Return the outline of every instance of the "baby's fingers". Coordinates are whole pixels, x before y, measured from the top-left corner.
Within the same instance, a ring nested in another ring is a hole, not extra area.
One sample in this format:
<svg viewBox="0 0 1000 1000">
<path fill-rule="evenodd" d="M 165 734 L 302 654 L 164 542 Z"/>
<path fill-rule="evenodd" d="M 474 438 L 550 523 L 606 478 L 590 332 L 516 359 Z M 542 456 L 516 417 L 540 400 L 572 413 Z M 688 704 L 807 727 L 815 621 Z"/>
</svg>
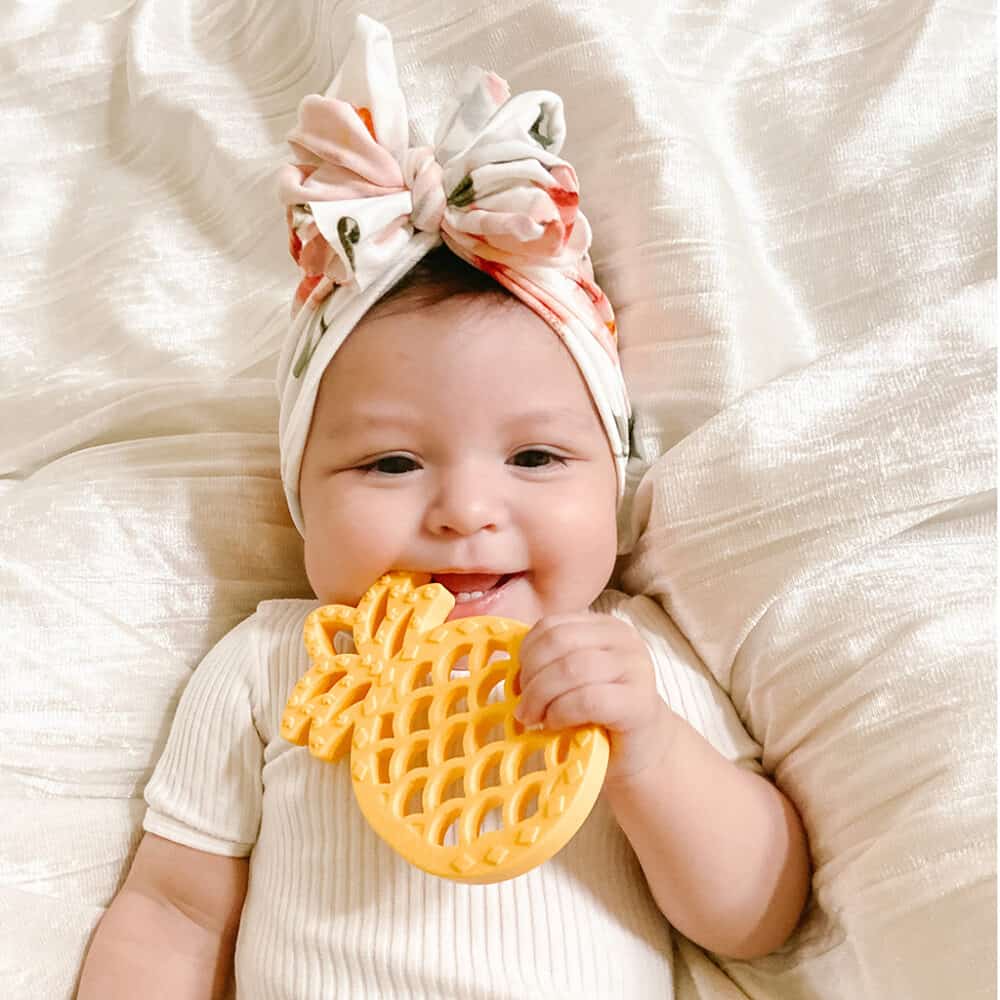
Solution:
<svg viewBox="0 0 1000 1000">
<path fill-rule="evenodd" d="M 589 724 L 600 724 L 613 731 L 626 731 L 634 726 L 643 713 L 643 707 L 636 705 L 635 690 L 621 683 L 588 684 L 568 691 L 550 701 L 542 721 L 545 728 L 555 730 Z"/>
<path fill-rule="evenodd" d="M 609 615 L 596 614 L 590 611 L 583 613 L 567 614 L 544 617 L 537 622 L 524 639 L 520 648 L 521 661 L 529 671 L 533 665 L 542 665 L 584 649 L 619 651 L 624 647 L 633 648 L 632 641 L 642 643 L 630 625 Z"/>
<path fill-rule="evenodd" d="M 551 703 L 571 691 L 590 685 L 612 684 L 620 680 L 623 674 L 620 664 L 601 650 L 582 650 L 545 664 L 539 671 L 522 678 L 521 698 L 514 715 L 524 724 L 546 723 L 548 710 Z"/>
</svg>

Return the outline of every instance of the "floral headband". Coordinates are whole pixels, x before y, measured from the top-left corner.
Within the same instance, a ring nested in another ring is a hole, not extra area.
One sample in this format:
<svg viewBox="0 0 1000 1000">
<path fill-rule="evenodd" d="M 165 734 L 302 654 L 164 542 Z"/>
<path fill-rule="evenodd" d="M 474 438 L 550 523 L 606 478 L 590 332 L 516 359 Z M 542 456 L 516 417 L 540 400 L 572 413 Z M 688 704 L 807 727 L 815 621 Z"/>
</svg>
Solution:
<svg viewBox="0 0 1000 1000">
<path fill-rule="evenodd" d="M 360 14 L 345 61 L 324 96 L 309 95 L 300 103 L 298 123 L 288 137 L 297 162 L 284 166 L 279 179 L 280 196 L 286 207 L 291 253 L 303 274 L 295 295 L 292 322 L 279 362 L 281 474 L 291 514 L 300 533 L 304 530 L 298 494 L 299 471 L 320 380 L 334 354 L 371 306 L 433 248 L 444 242 L 457 256 L 490 275 L 548 323 L 568 348 L 587 384 L 615 456 L 620 499 L 624 491 L 630 409 L 618 359 L 615 321 L 608 299 L 594 281 L 589 254 L 591 230 L 579 206 L 575 170 L 558 156 L 566 135 L 561 98 L 549 91 L 534 91 L 511 97 L 505 80 L 475 67 L 468 70 L 442 113 L 433 145 L 410 146 L 410 126 L 388 29 Z"/>
</svg>

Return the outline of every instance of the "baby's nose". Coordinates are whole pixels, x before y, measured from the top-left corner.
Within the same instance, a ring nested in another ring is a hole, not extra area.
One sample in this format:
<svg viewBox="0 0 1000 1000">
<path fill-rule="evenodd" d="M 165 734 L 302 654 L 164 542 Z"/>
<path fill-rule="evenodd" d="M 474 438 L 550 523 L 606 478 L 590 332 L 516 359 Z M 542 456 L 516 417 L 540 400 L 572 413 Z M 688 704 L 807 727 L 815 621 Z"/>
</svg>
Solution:
<svg viewBox="0 0 1000 1000">
<path fill-rule="evenodd" d="M 429 530 L 436 534 L 451 534 L 468 535 L 485 530 L 498 530 L 503 519 L 503 503 L 498 492 L 483 474 L 468 469 L 451 471 L 442 477 L 435 495 L 428 508 L 427 519 Z"/>
</svg>

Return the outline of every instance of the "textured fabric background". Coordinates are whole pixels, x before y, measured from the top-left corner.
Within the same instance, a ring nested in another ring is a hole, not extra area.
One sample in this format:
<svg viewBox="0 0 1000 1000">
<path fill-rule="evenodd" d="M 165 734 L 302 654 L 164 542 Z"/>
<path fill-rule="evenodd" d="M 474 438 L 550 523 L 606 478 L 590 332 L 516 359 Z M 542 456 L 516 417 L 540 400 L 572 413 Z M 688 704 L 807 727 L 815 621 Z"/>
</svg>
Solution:
<svg viewBox="0 0 1000 1000">
<path fill-rule="evenodd" d="M 0 993 L 15 998 L 70 998 L 90 932 L 119 885 L 138 839 L 144 789 L 182 686 L 203 653 L 263 598 L 307 596 L 298 538 L 284 510 L 277 468 L 274 367 L 295 278 L 272 182 L 300 97 L 325 88 L 361 8 L 394 32 L 403 85 L 421 136 L 468 61 L 496 69 L 518 90 L 546 86 L 564 95 L 569 131 L 565 153 L 578 170 L 593 231 L 596 272 L 617 308 L 644 472 L 632 511 L 633 553 L 621 562 L 623 584 L 658 598 L 734 700 L 778 780 L 799 803 L 813 842 L 816 887 L 807 918 L 784 951 L 756 963 L 716 963 L 681 941 L 678 985 L 684 1000 L 927 1000 L 992 997 L 995 983 L 995 663 L 993 650 L 996 123 L 993 4 L 985 0 L 754 0 L 659 4 L 638 0 L 448 0 L 179 2 L 175 0 L 36 0 L 0 10 L 0 829 Z"/>
</svg>

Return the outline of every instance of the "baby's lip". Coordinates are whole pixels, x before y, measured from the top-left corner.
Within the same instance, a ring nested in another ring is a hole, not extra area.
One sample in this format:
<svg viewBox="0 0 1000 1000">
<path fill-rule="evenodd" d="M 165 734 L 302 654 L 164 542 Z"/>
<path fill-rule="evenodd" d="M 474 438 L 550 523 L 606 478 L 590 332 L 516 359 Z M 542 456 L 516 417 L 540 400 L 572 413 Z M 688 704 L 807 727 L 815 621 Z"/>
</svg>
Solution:
<svg viewBox="0 0 1000 1000">
<path fill-rule="evenodd" d="M 473 591 L 479 591 L 486 592 L 492 589 L 507 578 L 508 574 L 504 574 L 477 572 L 449 572 L 432 574 L 432 581 L 440 584 L 452 593 L 467 593 Z"/>
</svg>

